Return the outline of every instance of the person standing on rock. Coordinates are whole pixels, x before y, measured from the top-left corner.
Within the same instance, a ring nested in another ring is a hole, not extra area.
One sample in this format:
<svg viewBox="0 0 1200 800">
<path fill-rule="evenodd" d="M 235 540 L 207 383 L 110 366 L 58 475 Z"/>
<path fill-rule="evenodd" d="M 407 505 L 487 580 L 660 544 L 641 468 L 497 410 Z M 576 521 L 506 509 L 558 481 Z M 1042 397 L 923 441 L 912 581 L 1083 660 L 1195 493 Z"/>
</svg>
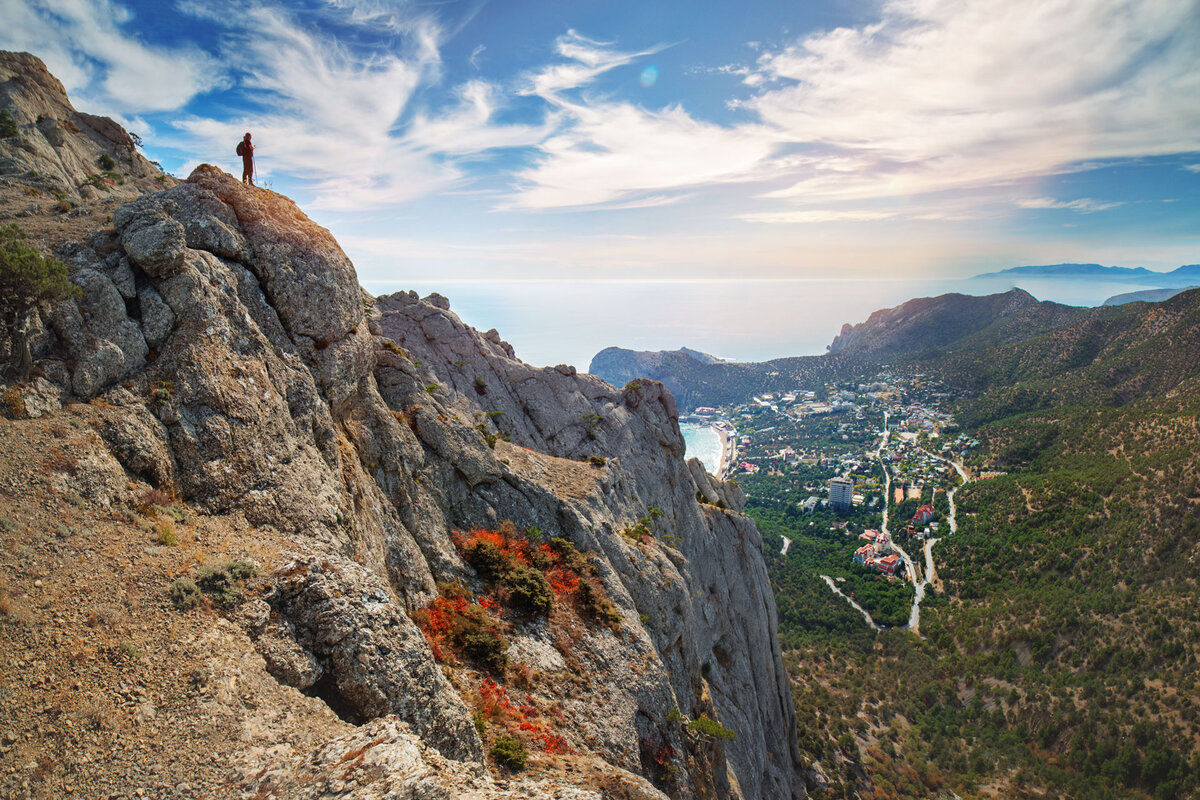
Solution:
<svg viewBox="0 0 1200 800">
<path fill-rule="evenodd" d="M 251 142 L 251 135 L 248 131 L 244 136 L 243 140 L 237 145 L 237 154 L 241 156 L 243 161 L 243 169 L 242 182 L 254 187 L 253 179 L 254 171 L 254 146 Z"/>
</svg>

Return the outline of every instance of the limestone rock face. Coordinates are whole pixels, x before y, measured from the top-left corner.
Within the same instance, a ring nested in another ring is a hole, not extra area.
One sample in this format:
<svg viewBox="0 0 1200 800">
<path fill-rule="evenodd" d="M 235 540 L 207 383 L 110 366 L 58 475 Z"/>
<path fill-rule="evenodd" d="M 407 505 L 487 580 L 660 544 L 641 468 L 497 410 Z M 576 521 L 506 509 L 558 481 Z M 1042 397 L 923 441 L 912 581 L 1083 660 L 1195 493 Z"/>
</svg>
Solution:
<svg viewBox="0 0 1200 800">
<path fill-rule="evenodd" d="M 462 324 L 439 295 L 422 300 L 410 292 L 378 298 L 383 334 L 395 342 L 409 358 L 381 359 L 377 372 L 381 392 L 394 408 L 420 402 L 419 396 L 403 394 L 401 375 L 415 369 L 422 375 L 417 384 L 437 384 L 439 400 L 486 431 L 506 438 L 513 444 L 568 461 L 604 459 L 595 490 L 582 499 L 561 499 L 554 523 L 525 496 L 514 504 L 492 485 L 475 492 L 491 501 L 490 514 L 515 520 L 518 526 L 556 524 L 582 549 L 601 553 L 611 570 L 610 592 L 633 605 L 657 654 L 680 711 L 695 718 L 711 703 L 721 721 L 739 735 L 726 745 L 726 755 L 737 785 L 717 785 L 717 791 L 752 797 L 790 797 L 803 792 L 790 692 L 776 636 L 776 615 L 756 527 L 741 511 L 745 502 L 740 490 L 705 473 L 698 460 L 686 462 L 674 398 L 656 381 L 640 381 L 620 390 L 567 366 L 537 369 L 516 360 L 494 331 L 483 335 Z M 657 543 L 642 548 L 619 534 L 653 508 L 663 512 L 654 523 Z M 457 502 L 449 513 L 452 524 L 469 525 L 476 518 Z M 696 502 L 696 492 L 726 500 L 730 511 Z M 544 485 L 548 481 L 529 467 L 521 471 Z M 657 721 L 660 713 L 644 706 L 638 711 Z M 566 509 L 576 518 L 565 525 Z"/>
<path fill-rule="evenodd" d="M 102 195 L 131 199 L 155 183 L 159 186 L 173 182 L 137 152 L 129 134 L 111 119 L 78 112 L 72 106 L 61 83 L 46 68 L 42 61 L 31 54 L 0 51 L 0 108 L 6 109 L 18 126 L 18 136 L 0 140 L 0 177 L 36 174 L 34 185 L 59 194 L 72 201 L 84 201 Z M 100 163 L 102 155 L 112 159 L 113 164 L 107 168 Z"/>
<path fill-rule="evenodd" d="M 404 612 L 393 603 L 388 584 L 353 562 L 340 562 L 338 566 L 316 562 L 291 564 L 283 570 L 286 575 L 264 599 L 275 617 L 286 621 L 286 629 L 272 632 L 281 643 L 292 637 L 301 655 L 299 668 L 292 657 L 275 669 L 269 657 L 267 667 L 283 681 L 305 690 L 323 679 L 327 684 L 327 691 L 342 714 L 358 721 L 394 714 L 406 720 L 416 733 L 446 756 L 465 761 L 483 761 L 482 745 L 461 699 L 450 714 L 445 706 L 457 698 L 441 671 L 425 656 L 426 644 L 422 634 Z"/>
<path fill-rule="evenodd" d="M 505 621 L 510 663 L 523 682 L 521 706 L 552 721 L 571 753 L 633 797 L 790 798 L 804 795 L 790 697 L 775 635 L 775 613 L 757 531 L 742 509 L 742 495 L 685 460 L 674 398 L 652 380 L 618 390 L 567 365 L 539 370 L 520 362 L 495 330 L 483 335 L 460 322 L 443 296 L 365 298 L 350 262 L 331 236 L 280 195 L 249 187 L 205 164 L 177 187 L 140 198 L 113 212 L 113 225 L 63 252 L 83 296 L 55 308 L 35 349 L 40 373 L 80 400 L 98 398 L 109 410 L 97 431 L 126 470 L 201 509 L 281 532 L 303 556 L 264 580 L 268 586 L 236 616 L 278 681 L 329 703 L 343 718 L 385 738 L 355 736 L 313 755 L 306 765 L 280 766 L 264 753 L 247 780 L 250 795 L 274 781 L 298 798 L 330 776 L 338 756 L 371 742 L 355 765 L 370 789 L 336 796 L 384 797 L 389 765 L 410 764 L 419 774 L 448 775 L 403 796 L 590 797 L 588 785 L 531 778 L 497 788 L 482 766 L 487 759 L 468 704 L 477 704 L 487 676 L 462 665 L 441 664 L 410 616 L 455 582 L 479 596 L 488 589 L 455 548 L 453 532 L 511 524 L 570 542 L 586 558 L 615 611 L 609 625 L 517 617 Z M 680 723 L 680 716 L 711 716 L 738 733 L 734 741 L 714 741 Z M 728 511 L 697 503 L 696 492 L 726 500 Z"/>
<path fill-rule="evenodd" d="M 378 720 L 333 741 L 298 763 L 287 763 L 254 777 L 241 797 L 285 796 L 298 800 L 338 797 L 347 800 L 383 800 L 387 798 L 405 798 L 409 800 L 603 800 L 612 796 L 632 800 L 666 800 L 666 796 L 641 777 L 613 768 L 587 764 L 572 771 L 587 772 L 583 786 L 549 777 L 521 777 L 499 783 L 471 765 L 443 758 L 396 719 Z"/>
</svg>

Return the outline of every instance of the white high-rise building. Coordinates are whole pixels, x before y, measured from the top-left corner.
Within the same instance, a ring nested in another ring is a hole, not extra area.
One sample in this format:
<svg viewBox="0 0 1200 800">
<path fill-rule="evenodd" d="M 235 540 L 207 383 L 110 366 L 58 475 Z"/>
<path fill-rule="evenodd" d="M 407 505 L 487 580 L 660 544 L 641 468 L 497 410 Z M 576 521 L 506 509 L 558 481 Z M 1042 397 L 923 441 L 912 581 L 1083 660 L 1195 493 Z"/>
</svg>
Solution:
<svg viewBox="0 0 1200 800">
<path fill-rule="evenodd" d="M 829 497 L 829 501 L 832 507 L 843 510 L 848 509 L 852 506 L 854 482 L 851 479 L 843 477 L 838 477 L 830 480 L 828 485 Z"/>
</svg>

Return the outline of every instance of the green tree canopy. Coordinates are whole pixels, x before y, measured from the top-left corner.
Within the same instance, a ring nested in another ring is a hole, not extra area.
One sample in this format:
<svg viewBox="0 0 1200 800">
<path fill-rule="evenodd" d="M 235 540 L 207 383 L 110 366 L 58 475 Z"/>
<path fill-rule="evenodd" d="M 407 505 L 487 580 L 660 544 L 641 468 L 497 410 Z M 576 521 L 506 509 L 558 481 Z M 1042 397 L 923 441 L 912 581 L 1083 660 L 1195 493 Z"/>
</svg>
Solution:
<svg viewBox="0 0 1200 800">
<path fill-rule="evenodd" d="M 10 335 L 16 343 L 13 353 L 19 361 L 21 374 L 27 373 L 30 360 L 25 336 L 17 330 L 26 312 L 40 303 L 78 296 L 80 289 L 69 282 L 66 265 L 56 259 L 44 257 L 37 249 L 26 242 L 26 233 L 16 224 L 0 227 L 0 312 Z"/>
<path fill-rule="evenodd" d="M 56 259 L 44 257 L 37 249 L 26 242 L 26 234 L 18 225 L 11 224 L 0 228 L 0 308 L 9 320 L 41 302 L 65 299 L 77 295 L 79 290 L 68 281 L 66 265 Z"/>
</svg>

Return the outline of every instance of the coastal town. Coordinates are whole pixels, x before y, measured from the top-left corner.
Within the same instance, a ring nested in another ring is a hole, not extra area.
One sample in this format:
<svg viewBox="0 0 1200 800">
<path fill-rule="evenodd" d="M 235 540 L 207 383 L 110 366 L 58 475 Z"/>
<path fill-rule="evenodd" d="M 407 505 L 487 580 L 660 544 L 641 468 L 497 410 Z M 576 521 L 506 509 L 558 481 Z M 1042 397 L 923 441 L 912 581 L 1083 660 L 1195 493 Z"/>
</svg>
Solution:
<svg viewBox="0 0 1200 800">
<path fill-rule="evenodd" d="M 688 423 L 709 425 L 722 439 L 719 474 L 737 480 L 746 493 L 749 512 L 777 520 L 802 534 L 845 543 L 838 558 L 847 574 L 826 580 L 838 595 L 852 577 L 913 586 L 921 591 L 935 576 L 930 547 L 953 523 L 953 492 L 968 476 L 960 464 L 979 442 L 961 432 L 948 408 L 957 397 L 936 379 L 921 374 L 901 375 L 883 373 L 863 383 L 801 387 L 785 393 L 757 395 L 750 401 L 733 407 L 699 407 L 683 419 Z M 926 559 L 913 562 L 906 549 L 924 548 Z M 784 536 L 780 551 L 785 557 L 795 536 Z"/>
</svg>

